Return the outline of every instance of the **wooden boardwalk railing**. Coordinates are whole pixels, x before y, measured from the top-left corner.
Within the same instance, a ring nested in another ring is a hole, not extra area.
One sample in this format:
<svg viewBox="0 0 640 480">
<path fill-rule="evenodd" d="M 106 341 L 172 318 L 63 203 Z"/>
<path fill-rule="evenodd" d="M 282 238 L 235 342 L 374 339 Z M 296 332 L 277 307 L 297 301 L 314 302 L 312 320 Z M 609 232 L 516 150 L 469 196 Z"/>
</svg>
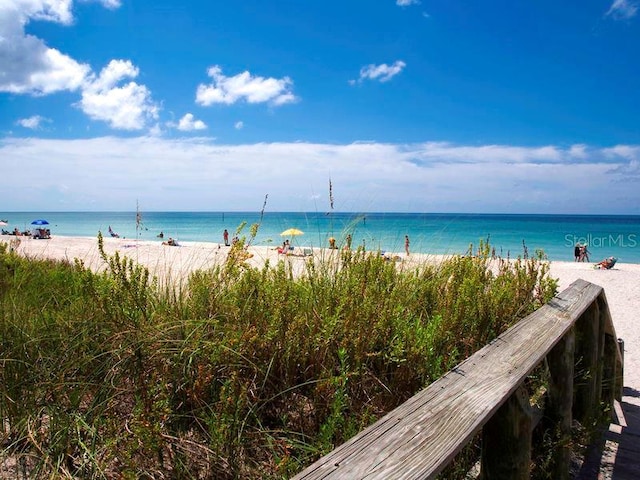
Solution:
<svg viewBox="0 0 640 480">
<path fill-rule="evenodd" d="M 294 477 L 298 480 L 327 479 L 381 479 L 431 479 L 443 470 L 461 449 L 482 431 L 481 479 L 529 479 L 532 433 L 541 415 L 552 422 L 563 439 L 570 439 L 573 419 L 585 424 L 596 418 L 601 402 L 611 404 L 622 395 L 623 361 L 603 288 L 578 279 L 548 303 L 521 321 L 412 398 Z M 533 409 L 524 381 L 544 361 L 549 369 L 543 411 Z M 570 442 L 561 442 L 554 450 L 550 478 L 569 479 Z"/>
</svg>

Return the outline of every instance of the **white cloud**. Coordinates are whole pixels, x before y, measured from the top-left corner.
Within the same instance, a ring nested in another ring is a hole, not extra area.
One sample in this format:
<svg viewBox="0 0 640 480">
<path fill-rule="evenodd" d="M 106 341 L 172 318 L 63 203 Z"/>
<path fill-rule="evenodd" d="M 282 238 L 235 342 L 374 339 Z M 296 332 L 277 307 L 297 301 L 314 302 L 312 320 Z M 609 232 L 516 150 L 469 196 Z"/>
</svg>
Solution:
<svg viewBox="0 0 640 480">
<path fill-rule="evenodd" d="M 618 145 L 610 148 L 606 148 L 602 150 L 603 154 L 608 158 L 612 159 L 619 158 L 626 159 L 632 161 L 640 161 L 640 146 L 632 145 Z"/>
<path fill-rule="evenodd" d="M 533 147 L 526 147 L 503 145 L 463 146 L 454 145 L 446 142 L 429 142 L 422 144 L 422 148 L 414 149 L 413 158 L 418 162 L 425 163 L 444 161 L 448 163 L 501 163 L 505 164 L 528 163 L 557 163 L 569 161 L 569 154 L 555 146 Z"/>
<path fill-rule="evenodd" d="M 640 179 L 640 160 L 632 160 L 627 164 L 618 165 L 612 169 L 610 173 L 621 174 L 627 179 L 630 180 Z"/>
<path fill-rule="evenodd" d="M 21 186 L 23 195 L 5 200 L 7 210 L 46 210 L 62 204 L 66 210 L 118 210 L 130 210 L 139 198 L 148 210 L 186 210 L 213 209 L 223 200 L 225 210 L 254 211 L 261 207 L 265 194 L 269 194 L 269 208 L 274 211 L 317 211 L 319 203 L 312 198 L 326 189 L 327 181 L 331 178 L 338 211 L 405 211 L 555 213 L 640 213 L 638 194 L 640 145 L 617 145 L 606 149 L 587 145 L 581 148 L 555 146 L 529 147 L 514 145 L 487 145 L 473 146 L 431 142 L 416 144 L 355 143 L 351 144 L 265 143 L 241 145 L 221 145 L 208 138 L 176 139 L 146 137 L 61 140 L 5 138 L 0 144 L 0 156 L 3 160 L 3 182 Z M 577 168 L 573 156 L 577 151 L 585 153 Z"/>
<path fill-rule="evenodd" d="M 270 103 L 277 106 L 293 102 L 297 100 L 291 89 L 293 83 L 289 77 L 278 79 L 253 76 L 247 71 L 241 73 L 232 77 L 228 77 L 222 74 L 222 69 L 217 65 L 209 68 L 207 73 L 214 80 L 210 85 L 200 84 L 197 89 L 196 102 L 201 105 L 208 106 L 216 103 L 220 103 L 229 105 L 241 100 L 251 103 Z"/>
<path fill-rule="evenodd" d="M 32 20 L 48 21 L 68 25 L 74 20 L 71 11 L 72 0 L 16 0 L 18 1 L 0 4 L 0 91 L 21 94 L 44 95 L 64 90 L 73 91 L 79 89 L 90 71 L 90 67 L 77 61 L 55 49 L 48 47 L 41 39 L 25 33 L 25 26 Z"/>
<path fill-rule="evenodd" d="M 587 158 L 587 146 L 583 144 L 575 144 L 577 145 L 572 145 L 569 150 L 569 155 L 574 158 L 579 159 L 583 159 Z"/>
<path fill-rule="evenodd" d="M 83 112 L 94 119 L 107 122 L 113 128 L 127 130 L 139 130 L 145 128 L 150 120 L 158 119 L 158 108 L 151 99 L 151 94 L 147 88 L 132 81 L 121 86 L 117 84 L 128 78 L 136 78 L 139 70 L 129 61 L 119 60 L 112 60 L 101 72 L 98 77 L 92 76 L 84 85 L 79 105 Z"/>
<path fill-rule="evenodd" d="M 121 1 L 119 0 L 94 0 L 101 4 L 106 8 L 111 10 L 119 8 L 121 5 Z"/>
<path fill-rule="evenodd" d="M 67 25 L 72 23 L 73 19 L 72 8 L 73 0 L 18 0 L 10 2 L 15 10 L 19 11 L 24 20 L 24 23 L 27 23 L 28 19 L 50 21 Z"/>
<path fill-rule="evenodd" d="M 99 77 L 92 79 L 90 83 L 91 88 L 97 90 L 108 90 L 113 88 L 124 78 L 134 78 L 138 76 L 139 71 L 130 61 L 118 60 L 111 60 L 109 64 L 101 71 Z"/>
<path fill-rule="evenodd" d="M 151 137 L 157 137 L 161 136 L 164 132 L 161 126 L 157 121 L 156 123 L 149 128 L 148 133 Z"/>
<path fill-rule="evenodd" d="M 46 118 L 39 115 L 35 115 L 27 118 L 19 119 L 16 123 L 23 127 L 35 130 L 39 129 L 42 123 L 46 121 L 51 121 Z"/>
<path fill-rule="evenodd" d="M 243 121 L 238 121 L 234 124 L 234 128 L 237 130 L 240 130 L 244 128 L 244 124 Z"/>
<path fill-rule="evenodd" d="M 384 64 L 377 65 L 371 64 L 361 68 L 360 72 L 360 76 L 357 82 L 360 82 L 367 80 L 377 80 L 381 82 L 385 82 L 390 80 L 402 71 L 406 65 L 404 61 L 398 60 L 391 65 Z M 353 80 L 349 82 L 354 85 L 356 81 Z"/>
<path fill-rule="evenodd" d="M 614 1 L 607 12 L 605 16 L 611 16 L 615 19 L 629 19 L 633 17 L 637 14 L 638 9 L 638 5 L 634 2 L 629 0 L 614 0 Z"/>
<path fill-rule="evenodd" d="M 145 86 L 132 82 L 118 86 L 124 78 L 135 78 L 139 71 L 128 61 L 114 60 L 96 77 L 89 65 L 80 63 L 56 49 L 48 47 L 43 40 L 25 32 L 25 26 L 32 21 L 47 21 L 67 25 L 73 22 L 72 8 L 74 0 L 17 0 L 8 3 L 4 0 L 0 0 L 0 91 L 18 94 L 46 95 L 62 91 L 81 91 L 82 98 L 78 104 L 84 113 L 93 119 L 108 122 L 112 128 L 131 130 L 144 128 L 148 120 L 157 118 L 158 107 L 152 103 L 149 90 Z M 104 6 L 112 9 L 120 7 L 120 0 L 96 0 Z"/>
<path fill-rule="evenodd" d="M 207 128 L 206 124 L 200 120 L 195 120 L 194 114 L 187 113 L 180 119 L 177 126 L 178 130 L 185 131 L 202 130 Z"/>
<path fill-rule="evenodd" d="M 396 5 L 404 7 L 407 6 L 415 5 L 419 5 L 421 1 L 417 0 L 396 0 Z"/>
</svg>

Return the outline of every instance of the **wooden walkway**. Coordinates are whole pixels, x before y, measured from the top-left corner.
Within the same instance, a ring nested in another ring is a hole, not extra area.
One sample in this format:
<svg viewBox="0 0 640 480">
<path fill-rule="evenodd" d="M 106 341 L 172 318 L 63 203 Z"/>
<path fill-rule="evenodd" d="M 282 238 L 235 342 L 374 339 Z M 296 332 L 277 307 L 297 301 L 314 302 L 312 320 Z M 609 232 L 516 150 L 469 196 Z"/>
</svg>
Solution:
<svg viewBox="0 0 640 480">
<path fill-rule="evenodd" d="M 483 478 L 505 480 L 529 478 L 531 459 L 531 437 L 540 417 L 553 422 L 563 438 L 554 449 L 549 471 L 554 479 L 568 480 L 571 454 L 570 441 L 572 418 L 584 425 L 591 425 L 601 402 L 615 408 L 614 399 L 623 400 L 622 353 L 611 320 L 606 298 L 601 287 L 581 280 L 577 280 L 547 304 L 516 324 L 500 336 L 403 404 L 295 476 L 295 480 L 392 479 L 434 479 L 476 434 L 482 433 L 481 469 Z M 538 365 L 544 365 L 549 374 L 544 401 L 539 408 L 534 408 L 524 382 Z M 633 417 L 620 409 L 627 428 L 616 457 L 622 459 L 623 447 L 632 431 L 628 426 L 632 418 L 635 425 L 640 417 L 636 409 Z M 604 478 L 597 464 L 594 478 Z M 590 462 L 584 462 L 583 472 L 588 472 Z M 640 478 L 633 476 L 616 478 Z"/>
<path fill-rule="evenodd" d="M 640 479 L 640 391 L 625 386 L 621 403 L 616 401 L 614 405 L 615 413 L 615 419 L 604 434 L 601 442 L 593 447 L 577 475 L 576 480 L 635 480 Z"/>
</svg>

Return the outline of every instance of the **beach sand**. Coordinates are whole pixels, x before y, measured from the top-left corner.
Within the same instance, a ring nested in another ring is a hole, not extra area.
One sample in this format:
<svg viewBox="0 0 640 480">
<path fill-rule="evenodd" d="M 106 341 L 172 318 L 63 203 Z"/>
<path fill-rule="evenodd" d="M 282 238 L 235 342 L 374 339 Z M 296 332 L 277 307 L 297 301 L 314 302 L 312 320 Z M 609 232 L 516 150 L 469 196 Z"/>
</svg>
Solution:
<svg viewBox="0 0 640 480">
<path fill-rule="evenodd" d="M 640 265 L 619 263 L 611 270 L 595 270 L 592 263 L 560 262 L 554 261 L 550 263 L 550 274 L 559 280 L 559 292 L 564 289 L 577 279 L 581 278 L 604 288 L 617 336 L 624 340 L 624 385 L 631 394 L 622 400 L 640 406 L 640 398 L 637 394 L 640 389 L 640 329 L 635 326 L 637 314 L 640 310 Z M 185 280 L 191 271 L 210 268 L 225 261 L 230 248 L 217 243 L 195 242 L 183 242 L 177 247 L 164 245 L 159 241 L 140 241 L 108 237 L 103 240 L 107 255 L 117 252 L 145 266 L 162 282 L 175 284 Z M 13 245 L 19 253 L 30 258 L 45 258 L 73 260 L 77 258 L 83 261 L 86 266 L 94 270 L 104 269 L 104 263 L 99 255 L 96 238 L 76 237 L 55 237 L 44 240 L 2 235 L 0 242 L 10 243 L 20 239 L 19 245 Z M 272 264 L 283 258 L 301 272 L 304 267 L 305 257 L 279 255 L 274 247 L 252 246 L 248 248 L 252 256 L 248 261 L 252 266 L 261 267 L 267 260 Z M 423 261 L 436 261 L 440 257 L 435 255 L 411 254 L 408 264 L 417 264 Z M 337 251 L 315 249 L 314 258 L 332 255 L 337 255 Z M 404 253 L 396 253 L 399 258 L 408 259 Z"/>
</svg>

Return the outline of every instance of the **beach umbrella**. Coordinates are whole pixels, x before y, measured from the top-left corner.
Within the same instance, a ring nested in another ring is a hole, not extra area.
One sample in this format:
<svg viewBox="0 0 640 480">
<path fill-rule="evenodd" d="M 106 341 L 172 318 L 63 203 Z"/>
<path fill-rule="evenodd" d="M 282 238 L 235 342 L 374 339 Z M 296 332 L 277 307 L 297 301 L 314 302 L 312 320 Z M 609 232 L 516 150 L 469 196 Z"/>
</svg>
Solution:
<svg viewBox="0 0 640 480">
<path fill-rule="evenodd" d="M 42 219 L 38 219 L 31 222 L 31 225 L 49 225 L 49 222 L 46 220 Z"/>
<path fill-rule="evenodd" d="M 298 229 L 294 228 L 289 228 L 281 233 L 280 235 L 283 236 L 299 236 L 304 234 L 304 232 Z"/>
<path fill-rule="evenodd" d="M 0 221 L 0 226 L 4 226 L 9 225 L 4 221 Z"/>
</svg>

